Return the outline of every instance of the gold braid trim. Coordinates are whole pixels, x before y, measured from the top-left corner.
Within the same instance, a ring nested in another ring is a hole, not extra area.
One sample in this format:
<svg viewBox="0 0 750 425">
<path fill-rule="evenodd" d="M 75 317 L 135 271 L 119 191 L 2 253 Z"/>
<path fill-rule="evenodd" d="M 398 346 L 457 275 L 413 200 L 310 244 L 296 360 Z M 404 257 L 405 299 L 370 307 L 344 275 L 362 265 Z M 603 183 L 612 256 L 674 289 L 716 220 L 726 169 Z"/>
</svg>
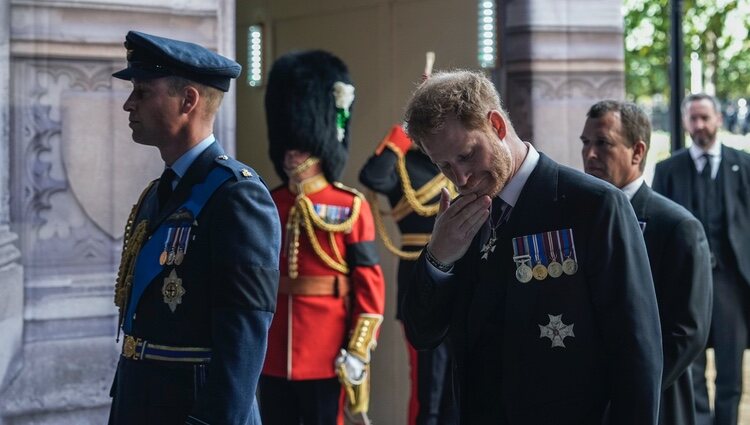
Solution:
<svg viewBox="0 0 750 425">
<path fill-rule="evenodd" d="M 334 270 L 344 274 L 349 274 L 349 269 L 335 241 L 334 233 L 350 233 L 354 223 L 358 218 L 361 211 L 362 198 L 360 194 L 355 193 L 350 215 L 344 222 L 337 224 L 327 223 L 315 213 L 313 202 L 303 194 L 298 195 L 294 205 L 290 211 L 287 227 L 287 234 L 291 236 L 287 250 L 289 260 L 288 267 L 288 273 L 291 278 L 296 278 L 298 274 L 298 261 L 300 225 L 304 227 L 311 245 L 315 253 L 326 265 Z M 336 258 L 331 257 L 322 247 L 315 233 L 316 228 L 327 232 L 330 246 Z"/>
<path fill-rule="evenodd" d="M 135 261 L 145 239 L 148 226 L 148 221 L 143 219 L 134 229 L 133 227 L 136 216 L 145 197 L 154 184 L 152 181 L 141 194 L 136 204 L 133 205 L 132 209 L 127 221 L 123 238 L 123 245 L 120 264 L 115 285 L 114 302 L 119 310 L 119 318 L 118 325 L 122 324 L 131 288 Z"/>
<path fill-rule="evenodd" d="M 134 268 L 136 263 L 136 259 L 143 244 L 146 239 L 148 224 L 148 220 L 142 220 L 136 227 L 132 235 L 132 239 L 123 247 L 123 252 L 121 262 L 115 287 L 115 303 L 119 309 L 119 323 L 122 324 L 132 285 Z"/>
<path fill-rule="evenodd" d="M 438 174 L 416 191 L 415 194 L 417 201 L 422 204 L 439 195 L 443 187 L 447 188 L 452 198 L 456 196 L 456 192 L 452 183 L 441 173 Z M 398 203 L 392 207 L 390 215 L 392 216 L 395 221 L 399 221 L 414 211 L 405 196 L 402 196 Z"/>
<path fill-rule="evenodd" d="M 360 213 L 362 199 L 358 196 L 354 197 L 350 216 L 344 222 L 337 224 L 333 224 L 327 223 L 315 213 L 312 201 L 304 195 L 298 197 L 297 204 L 298 208 L 305 211 L 304 217 L 308 217 L 316 227 L 327 232 L 344 233 L 349 233 L 352 229 L 354 221 L 357 220 Z"/>
<path fill-rule="evenodd" d="M 411 183 L 406 167 L 406 160 L 404 155 L 393 143 L 389 142 L 385 144 L 390 150 L 394 152 L 397 157 L 397 171 L 401 180 L 403 194 L 409 205 L 419 216 L 430 217 L 436 215 L 439 209 L 439 201 L 432 204 L 426 205 L 419 201 Z M 448 188 L 451 193 L 456 192 L 452 184 L 448 184 Z"/>
<path fill-rule="evenodd" d="M 329 239 L 329 244 L 331 247 L 338 262 L 342 264 L 346 264 L 345 260 L 342 256 L 339 250 L 336 242 L 335 239 L 334 233 L 330 232 L 328 233 Z"/>
<path fill-rule="evenodd" d="M 300 226 L 300 218 L 296 206 L 292 206 L 289 215 L 286 232 L 287 236 L 287 244 L 288 270 L 288 276 L 294 279 L 298 277 L 298 262 Z"/>
<path fill-rule="evenodd" d="M 298 212 L 302 217 L 302 222 L 309 240 L 314 251 L 323 262 L 329 267 L 343 274 L 348 274 L 349 270 L 348 265 L 344 262 L 340 263 L 333 259 L 324 251 L 319 242 L 315 233 L 314 223 L 309 210 L 306 208 L 299 208 Z M 313 216 L 318 216 L 314 213 L 313 211 Z M 303 199 L 307 199 L 305 196 Z"/>
<path fill-rule="evenodd" d="M 401 259 L 414 261 L 418 259 L 422 250 L 410 252 L 404 251 L 395 246 L 384 225 L 379 206 L 379 202 L 378 195 L 373 191 L 367 191 L 367 201 L 371 204 L 373 216 L 377 231 L 385 247 L 392 253 Z"/>
</svg>

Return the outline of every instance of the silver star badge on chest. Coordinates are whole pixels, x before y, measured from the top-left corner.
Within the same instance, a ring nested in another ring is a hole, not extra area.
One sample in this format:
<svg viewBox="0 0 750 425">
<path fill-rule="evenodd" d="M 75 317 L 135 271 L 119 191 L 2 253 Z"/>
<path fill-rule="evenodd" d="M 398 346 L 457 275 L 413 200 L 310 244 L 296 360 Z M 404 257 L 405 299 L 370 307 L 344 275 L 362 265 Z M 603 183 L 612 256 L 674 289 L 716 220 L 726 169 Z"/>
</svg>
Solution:
<svg viewBox="0 0 750 425">
<path fill-rule="evenodd" d="M 552 315 L 548 314 L 549 322 L 547 325 L 538 325 L 540 330 L 540 338 L 549 338 L 552 342 L 551 347 L 560 347 L 565 348 L 564 339 L 567 337 L 575 337 L 573 330 L 574 324 L 565 325 L 562 320 L 562 315 Z"/>
<path fill-rule="evenodd" d="M 182 296 L 187 292 L 182 285 L 182 280 L 177 276 L 175 268 L 173 269 L 167 278 L 164 279 L 164 283 L 162 289 L 163 301 L 169 306 L 170 310 L 174 313 L 178 304 L 181 304 L 182 300 Z"/>
</svg>

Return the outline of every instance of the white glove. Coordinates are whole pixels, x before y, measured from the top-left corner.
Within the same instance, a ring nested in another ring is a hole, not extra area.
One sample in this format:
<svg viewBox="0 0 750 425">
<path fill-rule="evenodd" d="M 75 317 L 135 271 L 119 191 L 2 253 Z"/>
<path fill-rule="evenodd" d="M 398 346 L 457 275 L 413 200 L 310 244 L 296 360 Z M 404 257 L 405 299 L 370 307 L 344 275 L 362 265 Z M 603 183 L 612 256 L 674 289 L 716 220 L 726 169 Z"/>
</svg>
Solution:
<svg viewBox="0 0 750 425">
<path fill-rule="evenodd" d="M 343 378 L 352 385 L 359 385 L 364 381 L 366 373 L 366 365 L 364 361 L 342 349 L 335 361 L 335 369 L 344 371 Z"/>
</svg>

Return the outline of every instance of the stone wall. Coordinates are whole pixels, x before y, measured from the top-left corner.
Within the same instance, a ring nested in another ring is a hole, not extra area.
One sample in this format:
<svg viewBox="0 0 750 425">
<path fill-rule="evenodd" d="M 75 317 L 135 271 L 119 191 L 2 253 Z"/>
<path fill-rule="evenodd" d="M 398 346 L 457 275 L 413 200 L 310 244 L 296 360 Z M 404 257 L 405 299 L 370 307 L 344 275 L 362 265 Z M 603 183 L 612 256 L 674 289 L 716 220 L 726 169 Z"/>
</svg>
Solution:
<svg viewBox="0 0 750 425">
<path fill-rule="evenodd" d="M 570 1 L 548 0 L 506 0 L 505 5 L 505 36 L 503 54 L 506 89 L 503 97 L 514 125 L 520 136 L 557 161 L 582 170 L 579 138 L 588 108 L 597 101 L 606 98 L 624 100 L 624 62 L 622 2 L 618 0 L 588 0 Z"/>
</svg>

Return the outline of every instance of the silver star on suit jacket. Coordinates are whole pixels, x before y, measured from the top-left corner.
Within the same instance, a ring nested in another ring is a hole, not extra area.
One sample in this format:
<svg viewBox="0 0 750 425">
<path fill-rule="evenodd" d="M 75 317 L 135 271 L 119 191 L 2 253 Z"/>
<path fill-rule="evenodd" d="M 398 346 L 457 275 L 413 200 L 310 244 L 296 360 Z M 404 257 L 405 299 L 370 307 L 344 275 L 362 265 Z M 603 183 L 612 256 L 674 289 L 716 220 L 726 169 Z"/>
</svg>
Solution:
<svg viewBox="0 0 750 425">
<path fill-rule="evenodd" d="M 574 324 L 567 325 L 562 322 L 562 315 L 552 315 L 548 314 L 549 322 L 547 325 L 538 325 L 540 330 L 540 338 L 548 337 L 552 342 L 551 347 L 561 347 L 565 348 L 564 339 L 567 337 L 575 337 L 573 330 Z"/>
</svg>

